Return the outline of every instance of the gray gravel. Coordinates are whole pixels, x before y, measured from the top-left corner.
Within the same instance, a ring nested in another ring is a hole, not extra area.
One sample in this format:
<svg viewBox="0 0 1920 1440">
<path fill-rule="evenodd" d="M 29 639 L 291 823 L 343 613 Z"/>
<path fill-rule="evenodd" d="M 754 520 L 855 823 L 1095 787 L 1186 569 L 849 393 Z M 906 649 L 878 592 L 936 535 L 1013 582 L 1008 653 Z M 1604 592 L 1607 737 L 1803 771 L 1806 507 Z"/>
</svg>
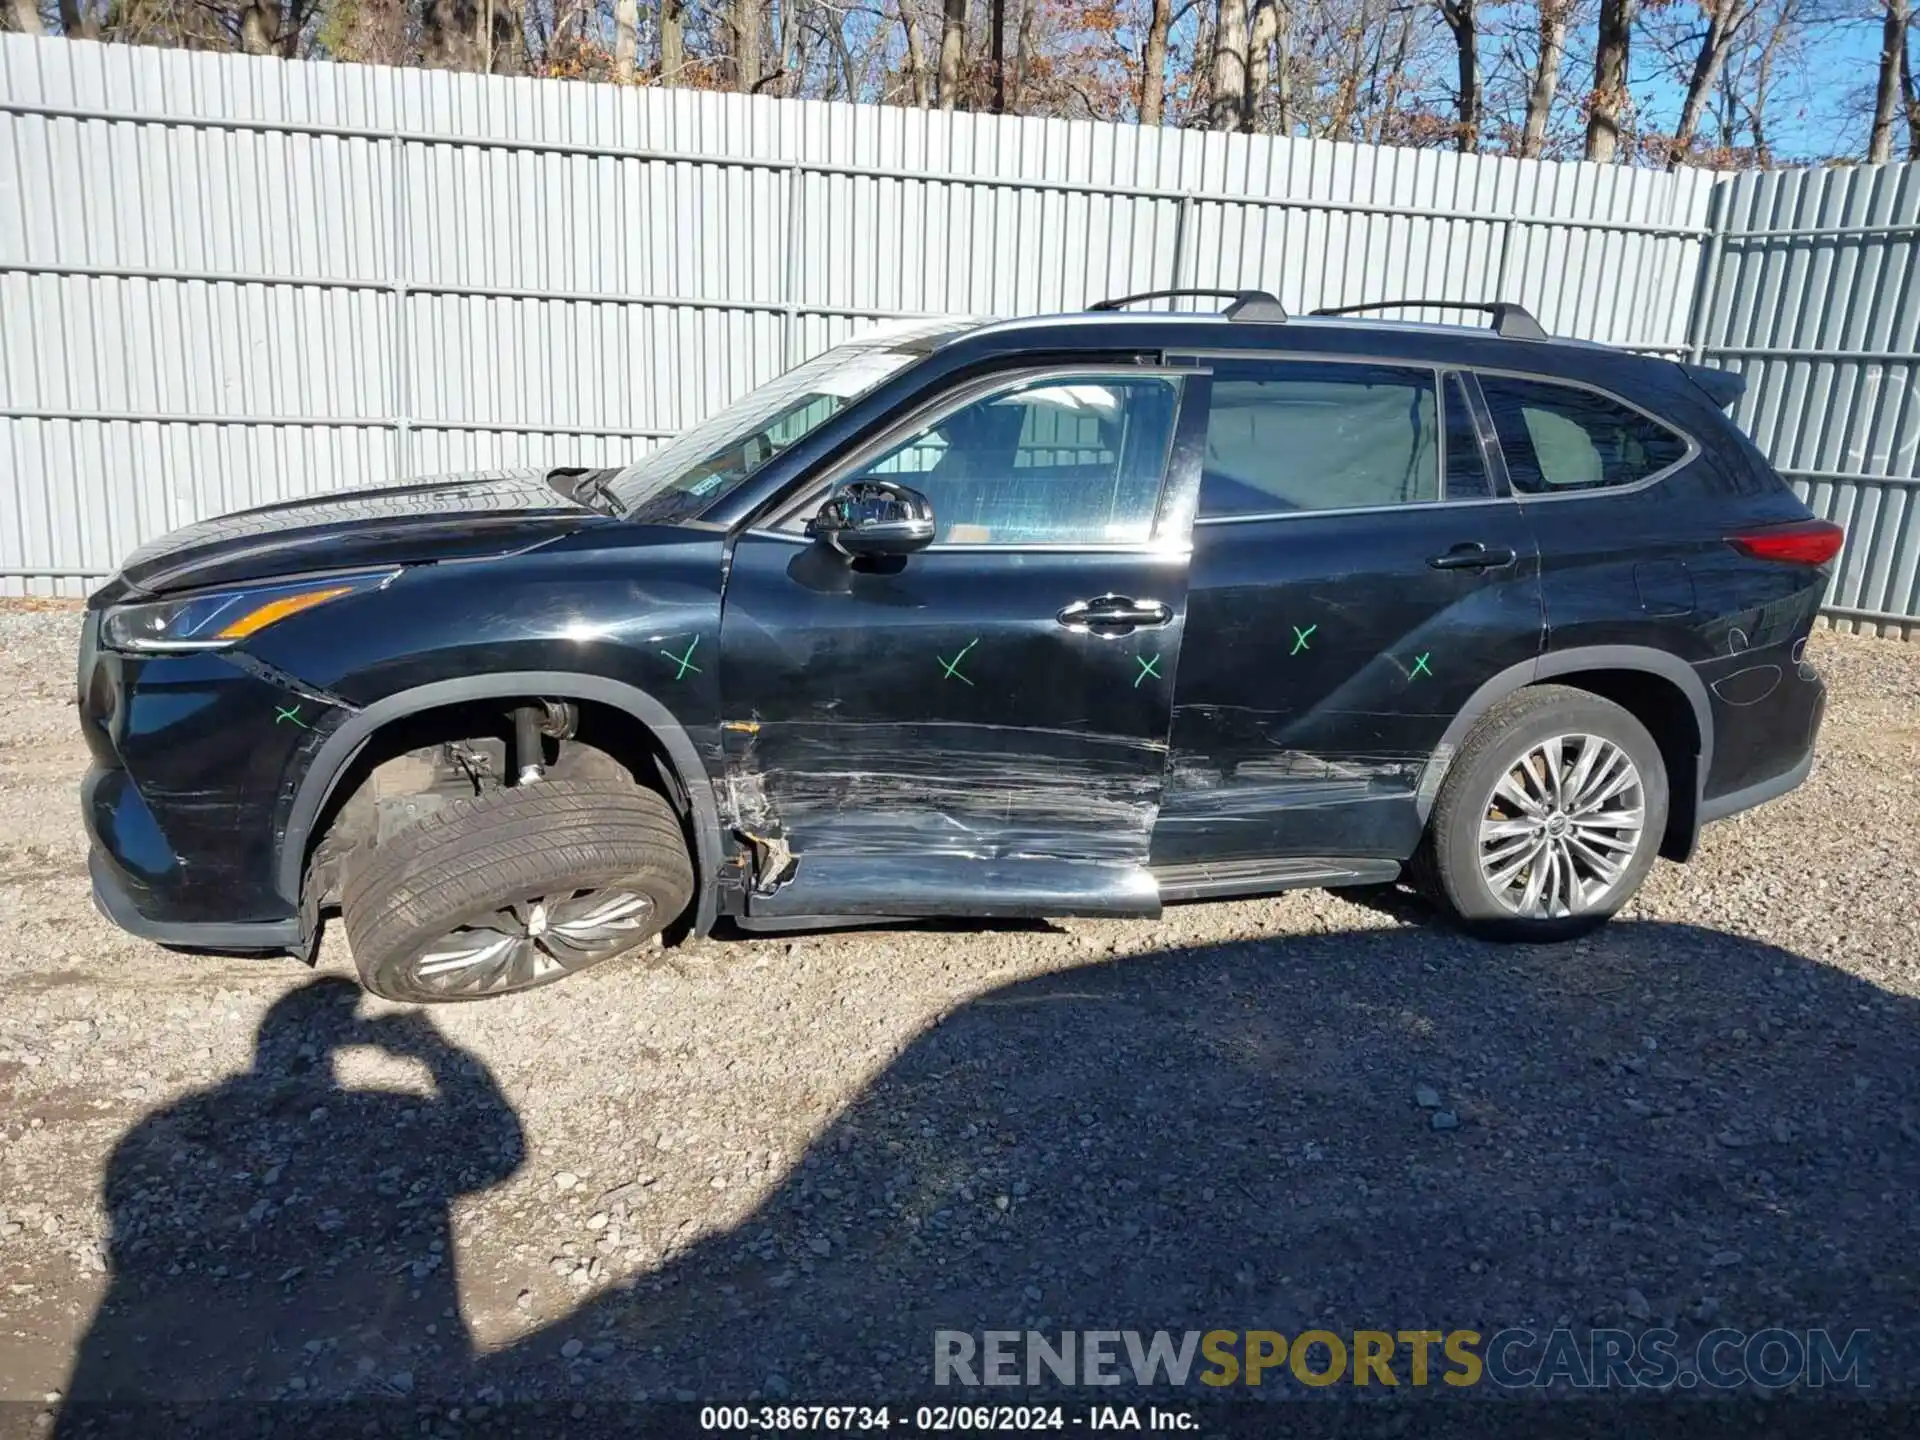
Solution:
<svg viewBox="0 0 1920 1440">
<path fill-rule="evenodd" d="M 1920 944 L 1920 647 L 1822 634 L 1810 649 L 1834 690 L 1819 766 L 1794 797 L 1714 829 L 1691 867 L 1660 866 L 1631 916 L 1571 947 L 1487 947 L 1434 928 L 1410 898 L 1321 894 L 1178 908 L 1157 922 L 917 929 L 691 944 L 509 1001 L 414 1011 L 357 997 L 335 927 L 319 965 L 177 956 L 118 933 L 89 904 L 74 787 L 86 760 L 71 715 L 73 613 L 0 611 L 0 1398 L 39 1400 L 73 1386 L 183 1396 L 468 1395 L 855 1399 L 924 1388 L 935 1327 L 1497 1328 L 1510 1324 L 1870 1328 L 1875 1383 L 1896 1392 L 1920 1383 L 1920 1283 L 1911 1209 L 1920 1178 Z"/>
</svg>

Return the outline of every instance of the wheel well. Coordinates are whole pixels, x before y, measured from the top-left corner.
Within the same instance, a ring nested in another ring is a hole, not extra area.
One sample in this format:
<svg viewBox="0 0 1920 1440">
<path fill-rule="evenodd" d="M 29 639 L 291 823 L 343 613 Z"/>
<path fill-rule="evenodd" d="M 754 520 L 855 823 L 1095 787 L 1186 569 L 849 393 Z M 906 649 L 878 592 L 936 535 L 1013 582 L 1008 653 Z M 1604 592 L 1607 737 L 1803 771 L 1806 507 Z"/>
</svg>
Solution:
<svg viewBox="0 0 1920 1440">
<path fill-rule="evenodd" d="M 1542 682 L 1582 689 L 1609 700 L 1630 712 L 1646 727 L 1658 745 L 1668 777 L 1669 814 L 1659 853 L 1668 860 L 1683 861 L 1691 855 L 1698 828 L 1699 768 L 1702 739 L 1697 714 L 1684 692 L 1673 682 L 1652 672 L 1628 669 L 1593 669 L 1554 674 Z"/>
<path fill-rule="evenodd" d="M 372 733 L 338 778 L 308 832 L 301 872 L 303 897 L 317 909 L 338 904 L 342 867 L 354 848 L 377 841 L 383 827 L 404 824 L 415 806 L 514 782 L 516 710 L 549 703 L 541 696 L 505 696 L 433 707 L 395 718 Z M 541 735 L 546 774 L 554 778 L 631 781 L 663 795 L 679 816 L 690 856 L 698 857 L 691 801 L 663 743 L 646 724 L 616 706 L 599 701 L 562 700 L 569 718 L 563 736 Z M 479 761 L 479 769 L 449 759 L 450 746 Z"/>
</svg>

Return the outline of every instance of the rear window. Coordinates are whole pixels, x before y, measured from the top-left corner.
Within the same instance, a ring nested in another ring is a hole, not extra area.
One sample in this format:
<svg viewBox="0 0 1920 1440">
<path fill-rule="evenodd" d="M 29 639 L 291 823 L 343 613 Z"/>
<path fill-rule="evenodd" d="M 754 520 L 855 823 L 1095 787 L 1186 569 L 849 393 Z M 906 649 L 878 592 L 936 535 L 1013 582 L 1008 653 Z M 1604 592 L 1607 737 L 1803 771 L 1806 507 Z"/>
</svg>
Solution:
<svg viewBox="0 0 1920 1440">
<path fill-rule="evenodd" d="M 1648 478 L 1686 458 L 1689 444 L 1682 436 L 1639 411 L 1599 393 L 1577 387 L 1505 376 L 1481 375 L 1480 385 L 1495 424 L 1513 489 L 1522 494 L 1574 493 L 1629 485 Z"/>
</svg>

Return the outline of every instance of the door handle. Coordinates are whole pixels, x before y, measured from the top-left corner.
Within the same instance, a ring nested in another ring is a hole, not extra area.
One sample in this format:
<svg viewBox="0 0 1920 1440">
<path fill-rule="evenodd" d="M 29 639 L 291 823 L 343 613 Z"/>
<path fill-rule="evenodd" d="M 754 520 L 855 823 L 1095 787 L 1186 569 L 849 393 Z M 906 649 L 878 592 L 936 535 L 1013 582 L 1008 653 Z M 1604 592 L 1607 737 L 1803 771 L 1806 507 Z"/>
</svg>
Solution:
<svg viewBox="0 0 1920 1440">
<path fill-rule="evenodd" d="M 1118 637 L 1135 629 L 1165 626 L 1173 619 L 1170 607 L 1161 602 L 1114 595 L 1103 596 L 1073 602 L 1057 613 L 1058 623 L 1071 630 Z"/>
<path fill-rule="evenodd" d="M 1503 568 L 1516 564 L 1517 555 L 1513 549 L 1506 547 L 1489 547 L 1479 542 L 1468 542 L 1453 546 L 1447 552 L 1429 558 L 1427 563 L 1431 568 L 1443 570 L 1479 570 Z"/>
</svg>

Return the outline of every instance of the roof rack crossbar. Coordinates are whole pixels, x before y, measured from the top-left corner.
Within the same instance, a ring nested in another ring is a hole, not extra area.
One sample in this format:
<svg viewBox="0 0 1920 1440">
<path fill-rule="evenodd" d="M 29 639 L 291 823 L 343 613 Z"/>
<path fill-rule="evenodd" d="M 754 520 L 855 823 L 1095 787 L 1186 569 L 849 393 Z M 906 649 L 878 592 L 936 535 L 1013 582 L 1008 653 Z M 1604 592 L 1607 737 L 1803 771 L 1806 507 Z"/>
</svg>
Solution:
<svg viewBox="0 0 1920 1440">
<path fill-rule="evenodd" d="M 1446 300 L 1408 299 L 1319 308 L 1311 312 L 1317 316 L 1333 316 L 1394 309 L 1427 308 L 1474 311 L 1490 314 L 1494 332 L 1502 337 L 1527 340 L 1544 340 L 1551 338 L 1540 323 L 1525 307 L 1511 301 L 1478 302 Z"/>
<path fill-rule="evenodd" d="M 1101 300 L 1087 307 L 1092 311 L 1112 312 L 1141 301 L 1195 297 L 1230 298 L 1232 302 L 1220 314 L 1230 321 L 1284 323 L 1289 317 L 1279 299 L 1270 293 L 1255 289 L 1197 288 L 1183 287 L 1149 291 Z"/>
</svg>

